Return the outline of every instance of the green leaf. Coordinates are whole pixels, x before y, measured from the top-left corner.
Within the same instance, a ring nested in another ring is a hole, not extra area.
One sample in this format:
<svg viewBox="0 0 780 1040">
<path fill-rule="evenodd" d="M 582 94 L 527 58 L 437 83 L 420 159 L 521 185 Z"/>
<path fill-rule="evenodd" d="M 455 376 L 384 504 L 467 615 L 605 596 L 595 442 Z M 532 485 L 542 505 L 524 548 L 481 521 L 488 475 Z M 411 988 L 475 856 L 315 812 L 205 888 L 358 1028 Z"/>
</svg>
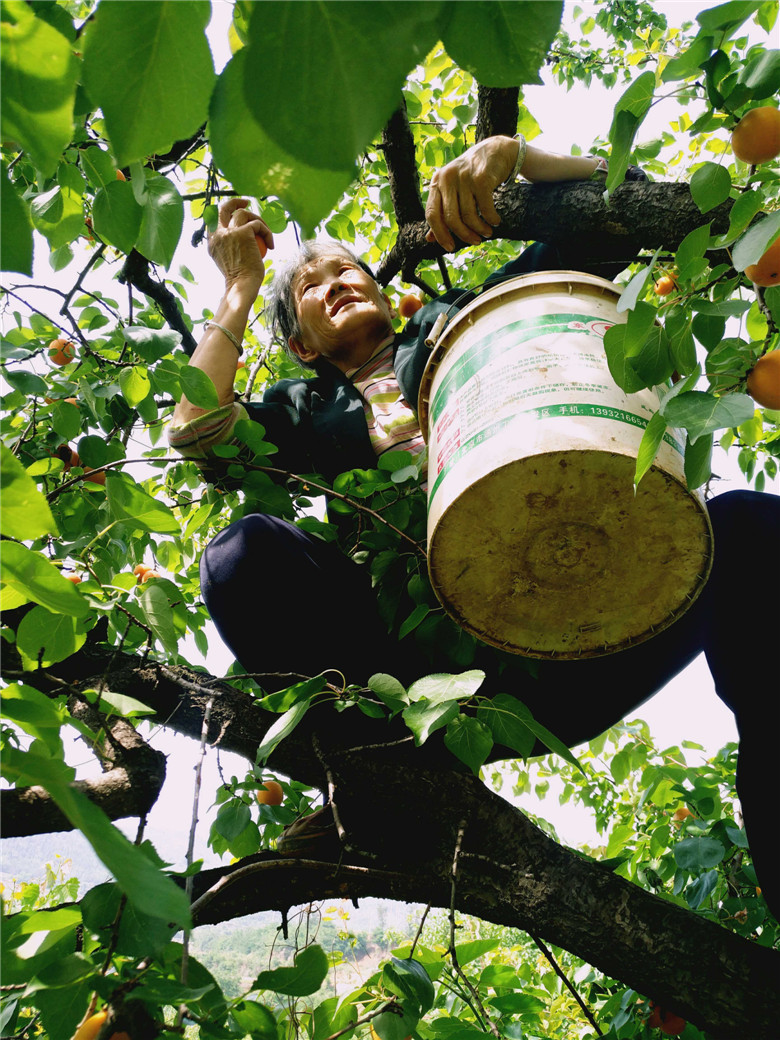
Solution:
<svg viewBox="0 0 780 1040">
<path fill-rule="evenodd" d="M 448 723 L 444 739 L 445 745 L 478 776 L 480 768 L 484 763 L 493 745 L 493 739 L 489 727 L 477 719 L 469 716 L 458 715 Z"/>
<path fill-rule="evenodd" d="M 634 309 L 639 299 L 644 293 L 645 287 L 661 250 L 659 246 L 648 265 L 640 269 L 632 278 L 621 294 L 616 309 L 620 313 Z"/>
<path fill-rule="evenodd" d="M 539 73 L 560 25 L 563 11 L 563 3 L 550 0 L 526 0 L 522 5 L 510 0 L 483 0 L 479 2 L 450 4 L 449 20 L 440 32 L 446 52 L 458 66 L 470 72 L 481 85 L 494 87 L 507 87 L 542 83 Z"/>
<path fill-rule="evenodd" d="M 33 198 L 30 205 L 30 211 L 33 227 L 47 238 L 50 248 L 54 250 L 72 241 L 80 235 L 84 227 L 82 195 L 67 187 L 56 186 L 48 191 Z"/>
<path fill-rule="evenodd" d="M 141 227 L 144 210 L 135 199 L 132 187 L 129 183 L 114 179 L 99 190 L 94 197 L 92 212 L 95 234 L 124 253 L 129 253 L 136 244 Z"/>
<path fill-rule="evenodd" d="M 693 199 L 699 209 L 703 214 L 719 205 L 728 198 L 731 190 L 731 178 L 728 171 L 725 167 L 711 162 L 707 162 L 697 169 L 691 178 L 690 187 Z"/>
<path fill-rule="evenodd" d="M 230 843 L 242 833 L 251 819 L 251 812 L 249 806 L 237 799 L 232 799 L 220 807 L 214 825 L 216 831 Z"/>
<path fill-rule="evenodd" d="M 73 127 L 73 109 L 79 65 L 69 40 L 46 22 L 35 17 L 29 5 L 20 0 L 3 0 L 3 22 L 0 26 L 0 74 L 2 81 L 1 115 L 3 140 L 13 142 L 28 153 L 45 178 L 55 173 L 60 156 L 71 140 Z"/>
<path fill-rule="evenodd" d="M 145 258 L 169 268 L 180 238 L 183 225 L 184 213 L 183 201 L 175 186 L 162 175 L 146 172 L 147 197 L 144 204 L 141 225 L 136 244 L 137 249 Z M 136 0 L 129 0 L 134 4 Z M 183 0 L 188 4 L 190 0 Z"/>
<path fill-rule="evenodd" d="M 669 312 L 665 320 L 665 326 L 672 362 L 675 368 L 681 375 L 690 373 L 696 365 L 697 358 L 695 342 L 691 331 L 692 321 L 691 315 L 686 310 L 675 310 Z"/>
<path fill-rule="evenodd" d="M 437 673 L 426 676 L 413 683 L 408 692 L 409 700 L 413 702 L 424 699 L 431 703 L 441 703 L 453 700 L 460 700 L 469 698 L 477 691 L 484 681 L 485 673 L 479 670 L 471 670 L 459 674 Z"/>
<path fill-rule="evenodd" d="M 684 467 L 686 482 L 689 489 L 695 489 L 706 483 L 711 478 L 711 462 L 713 446 L 713 437 L 711 433 L 709 436 L 701 436 L 691 443 L 690 437 L 686 441 Z"/>
<path fill-rule="evenodd" d="M 113 159 L 108 151 L 96 144 L 84 147 L 79 150 L 79 164 L 92 185 L 97 189 L 116 182 L 116 169 Z"/>
<path fill-rule="evenodd" d="M 439 17 L 443 5 L 437 0 L 425 3 L 377 1 L 371 3 L 355 2 L 325 3 L 303 0 L 289 4 L 256 3 L 252 7 L 244 72 L 244 98 L 256 121 L 276 144 L 292 156 L 315 167 L 334 170 L 348 169 L 397 108 L 406 75 L 423 60 L 442 32 Z M 284 98 L 284 104 L 268 104 L 268 98 Z M 295 74 L 291 76 L 290 55 L 295 55 Z"/>
<path fill-rule="evenodd" d="M 4 754 L 4 768 L 9 779 L 14 780 L 26 775 L 34 776 L 37 782 L 46 788 L 61 810 L 74 826 L 82 831 L 100 859 L 111 872 L 131 903 L 148 916 L 174 922 L 185 929 L 190 925 L 189 901 L 184 891 L 155 867 L 141 850 L 130 842 L 82 792 L 65 781 L 57 767 L 57 760 L 49 760 L 30 752 L 24 753 L 8 748 Z"/>
<path fill-rule="evenodd" d="M 248 999 L 244 999 L 232 1007 L 230 1013 L 242 1032 L 251 1036 L 252 1040 L 278 1040 L 278 1029 L 276 1017 L 270 1009 L 264 1005 Z"/>
<path fill-rule="evenodd" d="M 65 440 L 70 440 L 78 436 L 81 428 L 80 414 L 78 408 L 66 401 L 57 401 L 52 408 L 51 422 L 53 429 Z"/>
<path fill-rule="evenodd" d="M 83 645 L 86 639 L 86 633 L 79 630 L 74 618 L 65 614 L 54 614 L 41 606 L 37 606 L 24 615 L 17 630 L 17 646 L 23 656 L 25 668 L 47 667 L 54 663 L 67 659 Z"/>
<path fill-rule="evenodd" d="M 527 712 L 524 705 L 509 694 L 499 694 L 481 703 L 476 716 L 489 727 L 495 743 L 500 744 L 516 752 L 523 760 L 528 758 L 535 744 L 535 737 L 526 723 Z"/>
<path fill-rule="evenodd" d="M 695 229 L 685 237 L 678 248 L 675 259 L 678 271 L 682 273 L 688 264 L 703 257 L 710 244 L 710 226 L 707 224 Z"/>
<path fill-rule="evenodd" d="M 634 479 L 634 486 L 637 487 L 655 459 L 658 450 L 663 440 L 668 424 L 660 412 L 656 412 L 650 420 L 643 433 L 637 455 Z"/>
<path fill-rule="evenodd" d="M 252 985 L 251 989 L 267 990 L 291 996 L 308 996 L 319 990 L 327 975 L 329 968 L 328 958 L 323 949 L 315 944 L 305 948 L 295 956 L 293 967 L 281 967 L 273 970 L 260 972 Z"/>
<path fill-rule="evenodd" d="M 143 326 L 128 326 L 123 329 L 124 340 L 148 363 L 152 363 L 171 353 L 180 346 L 182 338 L 181 333 L 168 329 L 156 329 Z"/>
<path fill-rule="evenodd" d="M 726 31 L 729 35 L 763 6 L 762 0 L 730 0 L 730 1 L 705 10 L 696 15 L 696 20 L 706 31 Z"/>
<path fill-rule="evenodd" d="M 28 204 L 20 196 L 14 184 L 6 175 L 6 164 L 3 162 L 3 178 L 0 193 L 0 221 L 3 231 L 0 241 L 0 270 L 32 275 L 33 253 L 33 231 Z"/>
<path fill-rule="evenodd" d="M 701 32 L 683 53 L 670 60 L 664 68 L 661 77 L 662 82 L 669 82 L 682 79 L 686 79 L 693 75 L 697 74 L 712 52 L 714 41 L 712 37 Z"/>
<path fill-rule="evenodd" d="M 735 270 L 744 271 L 746 267 L 758 261 L 780 232 L 780 211 L 776 211 L 765 217 L 752 226 L 738 239 L 733 248 L 732 259 Z"/>
<path fill-rule="evenodd" d="M 400 640 L 413 631 L 424 619 L 431 612 L 431 607 L 425 604 L 418 604 L 413 610 L 411 614 L 407 617 L 400 627 L 398 635 L 398 639 Z"/>
<path fill-rule="evenodd" d="M 143 590 L 139 598 L 139 604 L 144 614 L 147 623 L 167 652 L 173 656 L 177 655 L 177 639 L 168 598 L 161 588 L 151 581 L 144 585 Z"/>
<path fill-rule="evenodd" d="M 209 410 L 216 409 L 219 405 L 218 394 L 213 382 L 207 374 L 197 367 L 190 365 L 181 370 L 180 376 L 182 392 L 191 403 L 197 407 Z"/>
<path fill-rule="evenodd" d="M 25 684 L 14 683 L 0 691 L 0 699 L 2 703 L 2 716 L 14 722 L 28 734 L 42 741 L 52 755 L 62 754 L 62 743 L 60 737 L 60 730 L 65 720 L 65 712 L 37 689 Z"/>
<path fill-rule="evenodd" d="M 84 619 L 90 612 L 89 605 L 72 583 L 63 577 L 55 566 L 44 556 L 14 542 L 5 542 L 0 560 L 0 574 L 4 583 L 14 590 L 25 596 L 25 601 L 31 600 L 54 612 Z"/>
<path fill-rule="evenodd" d="M 433 703 L 425 699 L 421 699 L 412 704 L 403 711 L 403 718 L 408 727 L 413 733 L 417 746 L 422 745 L 432 733 L 448 724 L 459 712 L 459 707 L 456 701 Z"/>
<path fill-rule="evenodd" d="M 130 521 L 139 529 L 151 533 L 180 534 L 180 527 L 178 521 L 169 507 L 162 501 L 149 494 L 136 484 L 128 474 L 112 471 L 107 473 L 106 488 L 108 503 L 111 513 L 116 519 Z"/>
<path fill-rule="evenodd" d="M 28 371 L 21 369 L 10 371 L 6 369 L 3 374 L 6 381 L 17 390 L 28 396 L 47 396 L 49 388 L 45 380 L 33 372 Z"/>
<path fill-rule="evenodd" d="M 423 1016 L 432 1008 L 435 998 L 434 987 L 428 974 L 423 965 L 414 959 L 401 960 L 394 955 L 382 970 L 382 986 L 403 1000 L 413 1001 L 419 1017 Z"/>
<path fill-rule="evenodd" d="M 622 182 L 629 163 L 630 155 L 636 133 L 650 108 L 655 88 L 655 72 L 647 71 L 639 76 L 627 89 L 616 104 L 609 136 L 611 148 L 611 155 L 606 184 L 606 188 L 608 192 Z"/>
<path fill-rule="evenodd" d="M 47 534 L 59 535 L 59 531 L 46 499 L 13 453 L 4 445 L 0 445 L 0 484 L 2 488 L 2 510 L 0 510 L 0 533 L 8 537 L 22 540 L 35 539 Z"/>
<path fill-rule="evenodd" d="M 368 679 L 368 688 L 379 697 L 386 706 L 395 714 L 403 709 L 409 702 L 405 687 L 394 677 L 381 673 L 377 673 Z"/>
<path fill-rule="evenodd" d="M 357 175 L 357 168 L 352 160 L 339 170 L 316 168 L 303 159 L 294 157 L 267 135 L 254 118 L 244 97 L 244 69 L 248 60 L 247 51 L 242 50 L 233 57 L 221 74 L 212 98 L 210 112 L 210 141 L 215 163 L 238 192 L 257 197 L 277 195 L 300 225 L 305 237 L 311 237 L 318 222 L 326 217 Z"/>
<path fill-rule="evenodd" d="M 670 425 L 686 429 L 692 442 L 704 435 L 725 427 L 733 427 L 752 418 L 755 406 L 751 398 L 744 394 L 734 393 L 717 398 L 712 394 L 699 391 L 686 391 L 672 398 L 667 398 L 662 402 L 661 411 Z"/>
<path fill-rule="evenodd" d="M 101 708 L 107 715 L 116 714 L 126 718 L 142 717 L 148 715 L 155 714 L 155 709 L 130 696 L 104 689 L 98 694 L 98 690 L 83 690 L 84 694 L 91 703 L 96 703 L 99 698 Z"/>
<path fill-rule="evenodd" d="M 780 50 L 765 50 L 750 58 L 740 70 L 738 76 L 738 82 L 749 91 L 750 99 L 754 101 L 772 97 L 780 91 Z"/>
<path fill-rule="evenodd" d="M 311 698 L 299 702 L 294 705 L 279 718 L 269 729 L 257 750 L 256 759 L 257 763 L 265 763 L 277 745 L 288 736 L 294 730 L 305 714 L 311 703 Z"/>
<path fill-rule="evenodd" d="M 724 846 L 717 839 L 706 837 L 691 837 L 678 842 L 673 849 L 675 861 L 680 868 L 694 873 L 714 867 L 721 862 L 725 854 Z"/>
<path fill-rule="evenodd" d="M 148 396 L 151 390 L 151 383 L 145 366 L 124 367 L 120 372 L 119 379 L 120 388 L 125 399 L 131 408 L 136 407 Z"/>
<path fill-rule="evenodd" d="M 159 0 L 126 0 L 122 3 L 99 4 L 93 23 L 87 26 L 83 76 L 84 85 L 93 103 L 101 108 L 114 153 L 122 167 L 153 153 L 166 153 L 175 142 L 189 138 L 206 121 L 208 102 L 215 79 L 214 66 L 205 32 L 212 6 L 204 0 L 180 0 L 173 4 Z"/>
</svg>

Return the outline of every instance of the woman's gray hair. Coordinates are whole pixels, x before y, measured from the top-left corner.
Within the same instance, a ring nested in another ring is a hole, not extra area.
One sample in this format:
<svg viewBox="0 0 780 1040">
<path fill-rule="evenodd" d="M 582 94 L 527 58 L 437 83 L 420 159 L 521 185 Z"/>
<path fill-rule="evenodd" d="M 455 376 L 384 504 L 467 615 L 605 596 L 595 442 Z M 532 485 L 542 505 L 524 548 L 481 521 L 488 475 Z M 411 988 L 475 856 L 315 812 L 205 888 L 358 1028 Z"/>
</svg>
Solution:
<svg viewBox="0 0 780 1040">
<path fill-rule="evenodd" d="M 301 243 L 297 252 L 275 275 L 268 291 L 266 310 L 272 341 L 282 347 L 286 353 L 302 366 L 311 368 L 315 367 L 313 363 L 305 362 L 296 355 L 289 346 L 289 338 L 301 339 L 301 332 L 293 292 L 293 284 L 298 273 L 305 265 L 318 258 L 341 253 L 358 265 L 375 280 L 375 275 L 368 265 L 347 247 L 336 241 L 322 241 L 308 240 Z"/>
</svg>

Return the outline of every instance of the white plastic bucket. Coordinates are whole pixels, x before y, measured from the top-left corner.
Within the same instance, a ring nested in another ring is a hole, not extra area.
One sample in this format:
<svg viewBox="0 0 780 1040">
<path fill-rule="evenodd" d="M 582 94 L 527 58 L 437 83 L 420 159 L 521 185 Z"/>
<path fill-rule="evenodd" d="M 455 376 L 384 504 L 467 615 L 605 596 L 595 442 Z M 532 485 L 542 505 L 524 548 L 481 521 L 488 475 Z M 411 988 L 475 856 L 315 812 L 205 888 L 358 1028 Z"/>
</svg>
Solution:
<svg viewBox="0 0 780 1040">
<path fill-rule="evenodd" d="M 454 317 L 435 346 L 421 383 L 418 415 L 428 442 L 428 563 L 432 584 L 444 608 L 461 626 L 489 644 L 530 657 L 563 659 L 610 654 L 646 639 L 668 626 L 690 606 L 705 584 L 711 564 L 712 532 L 702 498 L 687 491 L 683 468 L 683 440 L 668 430 L 654 464 L 634 492 L 633 479 L 642 432 L 659 404 L 655 391 L 625 395 L 610 376 L 603 346 L 604 331 L 627 316 L 616 312 L 619 290 L 612 282 L 585 273 L 552 271 L 513 278 L 482 294 Z"/>
</svg>

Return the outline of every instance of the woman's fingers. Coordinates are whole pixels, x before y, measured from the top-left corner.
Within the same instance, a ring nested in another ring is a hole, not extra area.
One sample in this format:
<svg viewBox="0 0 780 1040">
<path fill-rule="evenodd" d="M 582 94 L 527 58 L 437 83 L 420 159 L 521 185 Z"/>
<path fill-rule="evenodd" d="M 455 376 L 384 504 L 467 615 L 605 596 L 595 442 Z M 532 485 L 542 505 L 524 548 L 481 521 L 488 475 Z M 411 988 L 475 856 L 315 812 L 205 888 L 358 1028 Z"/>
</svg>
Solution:
<svg viewBox="0 0 780 1040">
<path fill-rule="evenodd" d="M 426 210 L 426 218 L 431 229 L 429 240 L 435 239 L 448 252 L 455 248 L 454 235 L 464 242 L 475 245 L 492 234 L 492 227 L 484 217 L 493 218 L 498 224 L 498 216 L 492 203 L 492 192 L 488 189 L 479 190 L 470 176 L 463 177 L 455 175 L 445 176 L 435 175 L 431 185 Z"/>
</svg>

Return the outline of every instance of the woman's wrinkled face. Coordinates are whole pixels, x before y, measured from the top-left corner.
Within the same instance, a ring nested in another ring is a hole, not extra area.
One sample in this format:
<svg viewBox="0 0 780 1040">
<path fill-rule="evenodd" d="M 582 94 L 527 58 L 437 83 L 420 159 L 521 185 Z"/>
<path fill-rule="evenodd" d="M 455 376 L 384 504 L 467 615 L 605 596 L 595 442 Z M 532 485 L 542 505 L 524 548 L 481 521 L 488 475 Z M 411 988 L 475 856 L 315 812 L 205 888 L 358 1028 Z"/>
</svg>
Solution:
<svg viewBox="0 0 780 1040">
<path fill-rule="evenodd" d="M 300 338 L 291 338 L 290 346 L 302 360 L 310 362 L 321 356 L 345 370 L 360 365 L 392 330 L 392 311 L 388 300 L 374 279 L 347 255 L 335 253 L 318 257 L 309 262 L 298 272 L 293 281 L 292 290 L 300 331 Z"/>
</svg>

